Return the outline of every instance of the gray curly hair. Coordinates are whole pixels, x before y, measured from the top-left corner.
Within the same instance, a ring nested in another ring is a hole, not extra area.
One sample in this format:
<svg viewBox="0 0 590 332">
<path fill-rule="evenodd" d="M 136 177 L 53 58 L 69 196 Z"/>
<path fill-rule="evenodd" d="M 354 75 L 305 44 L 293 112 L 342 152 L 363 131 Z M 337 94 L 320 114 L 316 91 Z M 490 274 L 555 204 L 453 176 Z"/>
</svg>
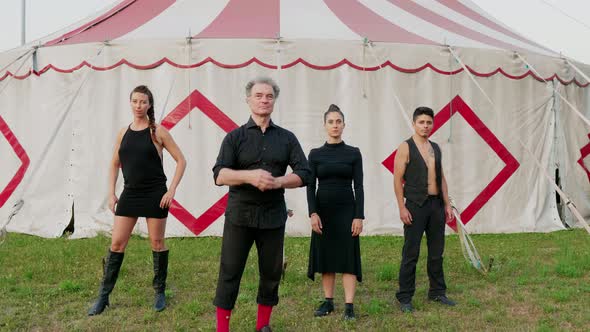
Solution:
<svg viewBox="0 0 590 332">
<path fill-rule="evenodd" d="M 259 84 L 266 84 L 271 86 L 273 90 L 275 99 L 279 97 L 280 91 L 280 89 L 276 82 L 271 78 L 269 77 L 261 76 L 253 79 L 248 82 L 245 87 L 246 95 L 248 98 L 251 94 L 251 90 L 254 85 Z"/>
</svg>

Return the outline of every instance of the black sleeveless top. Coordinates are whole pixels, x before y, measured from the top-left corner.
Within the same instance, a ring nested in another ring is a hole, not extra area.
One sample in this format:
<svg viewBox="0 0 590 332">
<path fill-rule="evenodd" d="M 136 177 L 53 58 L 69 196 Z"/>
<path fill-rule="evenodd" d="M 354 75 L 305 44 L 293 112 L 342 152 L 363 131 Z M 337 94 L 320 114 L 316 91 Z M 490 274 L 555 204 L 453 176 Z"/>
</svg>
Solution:
<svg viewBox="0 0 590 332">
<path fill-rule="evenodd" d="M 151 138 L 151 134 L 149 126 L 145 130 L 133 131 L 129 126 L 121 141 L 118 153 L 124 179 L 124 187 L 127 189 L 145 189 L 165 185 L 167 179 L 164 173 L 162 160 Z"/>
<path fill-rule="evenodd" d="M 428 169 L 426 163 L 414 141 L 411 137 L 406 141 L 409 147 L 409 161 L 403 178 L 405 182 L 404 187 L 404 197 L 422 207 L 428 196 Z M 435 165 L 436 183 L 439 197 L 441 196 L 442 180 L 441 151 L 438 145 L 431 141 L 435 156 Z"/>
</svg>

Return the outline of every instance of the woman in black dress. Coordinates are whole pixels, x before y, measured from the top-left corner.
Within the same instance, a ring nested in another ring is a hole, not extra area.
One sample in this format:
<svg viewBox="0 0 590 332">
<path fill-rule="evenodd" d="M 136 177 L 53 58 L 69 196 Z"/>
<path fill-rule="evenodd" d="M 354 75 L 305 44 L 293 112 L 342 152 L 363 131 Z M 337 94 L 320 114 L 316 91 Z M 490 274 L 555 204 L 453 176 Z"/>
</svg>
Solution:
<svg viewBox="0 0 590 332">
<path fill-rule="evenodd" d="M 166 220 L 169 207 L 174 197 L 176 189 L 184 173 L 186 162 L 181 151 L 168 131 L 155 123 L 153 94 L 146 86 L 138 86 L 130 93 L 130 104 L 133 115 L 133 122 L 127 127 L 122 128 L 119 132 L 110 168 L 108 205 L 110 210 L 115 214 L 111 244 L 104 266 L 104 275 L 100 286 L 98 298 L 88 312 L 90 316 L 101 314 L 109 303 L 109 295 L 115 285 L 124 256 L 124 252 L 138 217 L 146 217 L 149 236 L 153 253 L 154 272 L 153 285 L 156 294 L 154 308 L 158 312 L 165 308 L 165 289 L 167 274 L 169 252 L 164 243 Z M 162 159 L 163 148 L 167 150 L 176 162 L 176 169 L 170 188 L 166 188 L 166 177 L 163 170 Z M 120 167 L 122 171 L 124 180 L 124 188 L 119 200 L 115 194 L 115 187 Z"/>
<path fill-rule="evenodd" d="M 308 271 L 308 277 L 314 280 L 314 273 L 321 273 L 325 300 L 315 312 L 314 316 L 326 316 L 334 310 L 333 298 L 336 273 L 343 273 L 342 279 L 345 295 L 345 306 L 344 319 L 355 319 L 353 304 L 357 280 L 362 281 L 361 261 L 359 235 L 362 231 L 364 216 L 364 202 L 362 157 L 359 149 L 345 144 L 342 140 L 342 133 L 345 126 L 343 114 L 336 105 L 331 105 L 324 115 L 324 125 L 328 135 L 327 142 L 321 147 L 311 150 L 308 158 L 313 180 L 308 184 L 307 197 L 312 230 Z M 316 193 L 316 178 L 318 182 L 318 188 Z"/>
</svg>

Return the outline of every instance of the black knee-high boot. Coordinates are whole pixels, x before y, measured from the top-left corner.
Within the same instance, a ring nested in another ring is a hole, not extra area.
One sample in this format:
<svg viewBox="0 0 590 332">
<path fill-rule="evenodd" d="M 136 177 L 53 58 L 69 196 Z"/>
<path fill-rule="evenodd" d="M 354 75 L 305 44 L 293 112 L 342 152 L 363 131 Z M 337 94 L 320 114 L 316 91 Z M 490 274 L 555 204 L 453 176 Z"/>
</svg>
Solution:
<svg viewBox="0 0 590 332">
<path fill-rule="evenodd" d="M 164 310 L 166 306 L 165 295 L 166 282 L 167 276 L 168 262 L 168 258 L 169 250 L 159 252 L 153 251 L 154 274 L 153 283 L 153 287 L 155 291 L 154 311 L 160 311 Z"/>
<path fill-rule="evenodd" d="M 99 290 L 99 295 L 97 300 L 88 312 L 88 316 L 100 315 L 109 304 L 109 295 L 115 286 L 125 253 L 113 252 L 109 249 L 104 267 L 104 275 Z"/>
</svg>

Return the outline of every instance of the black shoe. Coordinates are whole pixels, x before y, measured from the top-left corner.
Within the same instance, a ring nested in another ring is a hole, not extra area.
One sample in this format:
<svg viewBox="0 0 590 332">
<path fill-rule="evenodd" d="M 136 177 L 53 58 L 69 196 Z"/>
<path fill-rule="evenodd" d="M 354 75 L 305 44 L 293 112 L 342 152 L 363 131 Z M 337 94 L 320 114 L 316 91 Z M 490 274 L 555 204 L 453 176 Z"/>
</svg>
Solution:
<svg viewBox="0 0 590 332">
<path fill-rule="evenodd" d="M 99 315 L 100 314 L 110 305 L 108 296 L 100 296 L 89 310 L 88 313 L 89 316 Z"/>
<path fill-rule="evenodd" d="M 354 307 L 353 304 L 347 303 L 345 305 L 345 309 L 344 314 L 343 316 L 344 320 L 355 320 L 356 318 L 354 311 Z"/>
<path fill-rule="evenodd" d="M 314 316 L 317 317 L 327 316 L 328 315 L 334 311 L 334 305 L 332 301 L 327 300 L 322 302 L 318 309 L 314 312 Z"/>
<path fill-rule="evenodd" d="M 165 293 L 163 292 L 159 293 L 155 293 L 154 310 L 157 312 L 163 311 L 166 308 Z"/>
<path fill-rule="evenodd" d="M 448 306 L 455 306 L 456 304 L 457 303 L 447 298 L 446 295 L 438 295 L 440 296 L 430 297 L 429 296 L 429 300 Z"/>
<path fill-rule="evenodd" d="M 106 261 L 103 261 L 103 268 L 104 272 L 103 279 L 100 286 L 98 299 L 88 311 L 88 315 L 92 316 L 101 314 L 109 304 L 109 296 L 115 286 L 124 256 L 124 253 L 113 252 L 109 250 Z"/>
<path fill-rule="evenodd" d="M 153 282 L 153 286 L 155 293 L 154 310 L 158 312 L 164 310 L 166 306 L 165 295 L 166 284 L 168 265 L 168 260 L 169 250 L 158 252 L 153 251 L 154 275 Z"/>
<path fill-rule="evenodd" d="M 400 308 L 403 313 L 411 313 L 415 310 L 414 309 L 411 302 L 406 302 L 408 303 L 400 303 Z"/>
<path fill-rule="evenodd" d="M 256 331 L 258 332 L 272 332 L 272 330 L 269 325 L 267 325 L 263 327 L 260 329 Z"/>
</svg>

